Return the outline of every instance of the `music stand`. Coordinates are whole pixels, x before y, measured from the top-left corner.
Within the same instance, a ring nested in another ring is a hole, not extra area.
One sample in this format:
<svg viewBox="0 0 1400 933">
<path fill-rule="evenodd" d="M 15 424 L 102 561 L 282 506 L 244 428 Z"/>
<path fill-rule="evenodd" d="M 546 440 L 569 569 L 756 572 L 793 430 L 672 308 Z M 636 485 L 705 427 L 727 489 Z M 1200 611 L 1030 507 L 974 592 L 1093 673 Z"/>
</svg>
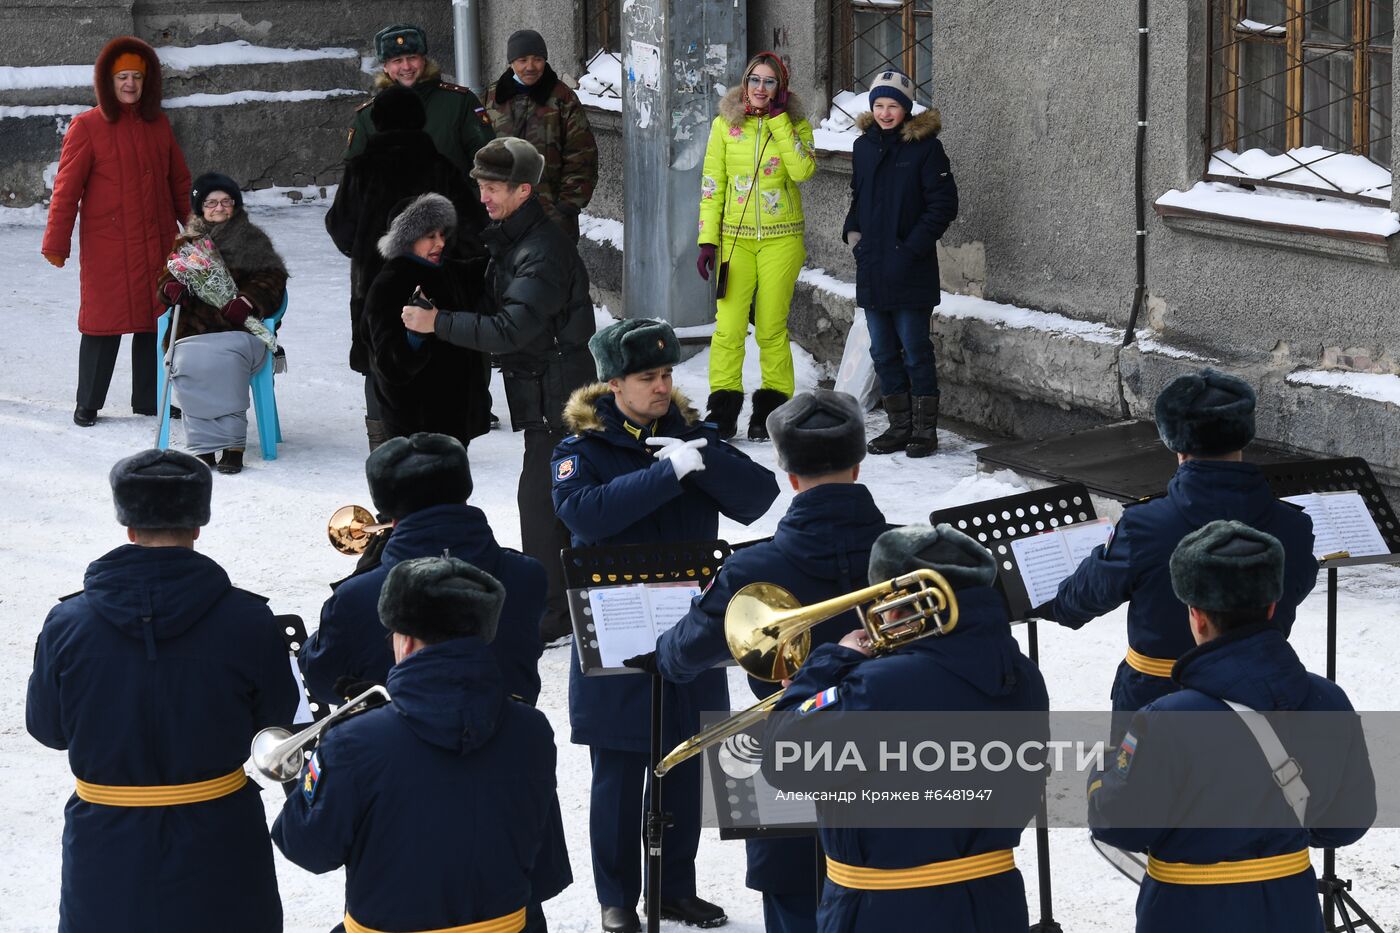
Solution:
<svg viewBox="0 0 1400 933">
<path fill-rule="evenodd" d="M 991 552 L 998 565 L 997 586 L 1005 598 L 1011 619 L 1026 622 L 1030 659 L 1039 663 L 1037 620 L 1028 614 L 1033 607 L 1022 579 L 1011 542 L 1064 526 L 1096 520 L 1097 516 L 1087 488 L 1080 483 L 1058 485 L 1015 495 L 934 511 L 929 516 L 930 524 L 946 523 L 976 539 Z M 1033 933 L 1062 933 L 1062 928 L 1053 916 L 1051 885 L 1047 803 L 1043 792 L 1035 822 L 1039 886 L 1040 920 L 1030 928 Z"/>
<path fill-rule="evenodd" d="M 574 641 L 583 671 L 597 670 L 599 675 L 633 673 L 603 667 L 587 594 L 590 588 L 650 583 L 695 582 L 708 585 L 732 550 L 724 540 L 672 542 L 563 549 L 562 555 Z M 662 677 L 651 676 L 649 779 L 651 792 L 645 827 L 647 869 L 646 890 L 646 927 L 649 933 L 658 933 L 660 926 L 661 856 L 664 827 L 672 821 L 662 807 L 662 779 L 654 774 L 662 754 Z"/>
<path fill-rule="evenodd" d="M 1387 554 L 1352 557 L 1346 552 L 1324 556 L 1317 561 L 1327 572 L 1326 678 L 1336 683 L 1338 568 L 1345 566 L 1400 563 L 1400 523 L 1365 459 L 1352 457 L 1261 465 L 1261 469 L 1275 496 L 1280 497 L 1320 492 L 1357 491 L 1361 495 L 1389 550 Z M 1324 848 L 1323 874 L 1318 880 L 1318 890 L 1323 899 L 1324 925 L 1328 933 L 1353 932 L 1358 929 L 1347 909 L 1356 912 L 1358 922 L 1376 933 L 1384 932 L 1351 895 L 1352 880 L 1338 878 L 1335 872 L 1335 848 Z M 1342 926 L 1333 925 L 1337 914 L 1341 916 Z"/>
</svg>

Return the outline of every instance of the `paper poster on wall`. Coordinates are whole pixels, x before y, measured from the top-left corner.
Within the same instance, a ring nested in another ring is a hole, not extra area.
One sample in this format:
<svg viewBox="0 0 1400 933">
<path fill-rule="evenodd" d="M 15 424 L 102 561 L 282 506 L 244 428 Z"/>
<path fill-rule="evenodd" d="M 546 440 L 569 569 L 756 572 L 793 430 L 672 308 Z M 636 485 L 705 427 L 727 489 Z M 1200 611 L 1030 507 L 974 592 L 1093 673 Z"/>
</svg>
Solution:
<svg viewBox="0 0 1400 933">
<path fill-rule="evenodd" d="M 630 78 L 649 89 L 659 91 L 661 79 L 661 49 L 657 46 L 633 40 L 631 46 Z"/>
</svg>

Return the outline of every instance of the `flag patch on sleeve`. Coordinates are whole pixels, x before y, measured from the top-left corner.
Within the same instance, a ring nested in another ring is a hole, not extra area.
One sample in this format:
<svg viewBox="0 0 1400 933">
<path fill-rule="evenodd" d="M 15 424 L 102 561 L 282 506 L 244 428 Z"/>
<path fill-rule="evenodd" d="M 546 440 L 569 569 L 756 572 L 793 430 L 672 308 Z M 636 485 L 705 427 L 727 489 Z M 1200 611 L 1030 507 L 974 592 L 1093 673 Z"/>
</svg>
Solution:
<svg viewBox="0 0 1400 933">
<path fill-rule="evenodd" d="M 319 759 L 319 752 L 313 754 L 307 766 L 303 783 L 303 793 L 308 803 L 313 803 L 322 771 Z"/>
<path fill-rule="evenodd" d="M 835 704 L 839 698 L 839 688 L 834 686 L 814 695 L 802 703 L 798 708 L 798 712 L 803 715 L 826 707 Z"/>
<path fill-rule="evenodd" d="M 1133 757 L 1135 753 L 1137 738 L 1129 731 L 1123 738 L 1115 765 L 1117 773 L 1122 776 L 1127 776 L 1131 767 Z"/>
<path fill-rule="evenodd" d="M 555 482 L 563 482 L 573 476 L 576 471 L 578 462 L 578 456 L 574 455 L 557 462 L 555 466 Z"/>
</svg>

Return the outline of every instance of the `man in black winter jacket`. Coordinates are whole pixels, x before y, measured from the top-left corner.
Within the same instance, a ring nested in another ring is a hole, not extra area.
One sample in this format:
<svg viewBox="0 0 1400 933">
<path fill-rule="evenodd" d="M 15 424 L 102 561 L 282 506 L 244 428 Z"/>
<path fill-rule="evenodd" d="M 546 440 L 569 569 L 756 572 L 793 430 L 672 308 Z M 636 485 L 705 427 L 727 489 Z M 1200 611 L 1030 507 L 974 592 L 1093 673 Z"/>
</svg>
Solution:
<svg viewBox="0 0 1400 933">
<path fill-rule="evenodd" d="M 498 138 L 478 151 L 471 175 L 480 185 L 482 201 L 493 222 L 481 235 L 491 255 L 482 307 L 459 312 L 404 306 L 403 321 L 409 331 L 435 335 L 439 340 L 491 353 L 503 376 L 513 429 L 525 432 L 523 465 L 518 488 L 522 551 L 543 563 L 550 578 L 548 607 L 541 628 L 542 637 L 549 641 L 570 631 L 560 551 L 569 545 L 569 532 L 555 516 L 551 495 L 550 457 L 556 444 L 564 438 L 563 409 L 572 391 L 594 381 L 595 367 L 587 344 L 595 329 L 586 269 L 568 235 L 550 222 L 534 192 L 543 171 L 543 159 L 530 143 L 517 138 Z"/>
</svg>

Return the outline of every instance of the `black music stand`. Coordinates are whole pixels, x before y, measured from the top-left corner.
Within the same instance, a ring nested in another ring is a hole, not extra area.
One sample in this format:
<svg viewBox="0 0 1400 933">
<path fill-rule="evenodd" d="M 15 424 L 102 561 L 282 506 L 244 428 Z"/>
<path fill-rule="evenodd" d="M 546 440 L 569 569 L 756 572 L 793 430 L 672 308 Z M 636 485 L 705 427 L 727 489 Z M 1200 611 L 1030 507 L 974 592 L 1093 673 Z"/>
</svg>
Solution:
<svg viewBox="0 0 1400 933">
<path fill-rule="evenodd" d="M 672 542 L 565 549 L 560 553 L 565 573 L 574 643 L 586 676 L 638 673 L 629 669 L 603 668 L 587 595 L 590 588 L 651 583 L 693 582 L 708 585 L 732 550 L 723 540 L 685 542 Z M 664 829 L 672 820 L 662 807 L 662 779 L 654 774 L 662 754 L 662 677 L 651 676 L 650 743 L 648 774 L 651 792 L 645 827 L 647 869 L 646 888 L 646 927 L 649 933 L 658 933 L 660 926 L 661 855 Z"/>
<path fill-rule="evenodd" d="M 1400 523 L 1367 462 L 1361 458 L 1337 458 L 1263 465 L 1261 469 L 1275 496 L 1280 497 L 1320 492 L 1357 491 L 1361 495 L 1389 550 L 1387 554 L 1353 557 L 1345 551 L 1319 558 L 1319 565 L 1327 571 L 1326 677 L 1336 683 L 1338 567 L 1400 563 Z M 1352 880 L 1338 878 L 1335 872 L 1335 849 L 1325 848 L 1323 874 L 1318 880 L 1319 894 L 1323 897 L 1324 926 L 1328 933 L 1354 933 L 1358 928 L 1347 909 L 1354 911 L 1359 922 L 1376 933 L 1383 933 L 1382 928 L 1364 911 L 1351 894 Z M 1333 925 L 1338 914 L 1342 925 Z"/>
<path fill-rule="evenodd" d="M 290 655 L 294 660 L 298 655 L 301 647 L 306 641 L 308 637 L 304 621 L 298 614 L 274 615 Z M 327 707 L 312 696 L 304 681 L 300 680 L 301 685 L 313 722 L 320 721 L 331 712 Z M 291 731 L 295 731 L 295 724 L 290 724 Z"/>
<path fill-rule="evenodd" d="M 1010 618 L 1026 622 L 1030 659 L 1039 663 L 1037 620 L 1028 614 L 1033 607 L 1021 577 L 1011 542 L 1060 527 L 1096 520 L 1097 516 L 1087 488 L 1078 482 L 936 511 L 929 515 L 930 524 L 947 523 L 977 540 L 990 550 L 998 565 L 997 585 L 1006 600 Z M 1030 928 L 1033 933 L 1062 933 L 1062 926 L 1053 918 L 1047 806 L 1043 792 L 1035 827 L 1039 884 L 1040 920 Z"/>
</svg>

